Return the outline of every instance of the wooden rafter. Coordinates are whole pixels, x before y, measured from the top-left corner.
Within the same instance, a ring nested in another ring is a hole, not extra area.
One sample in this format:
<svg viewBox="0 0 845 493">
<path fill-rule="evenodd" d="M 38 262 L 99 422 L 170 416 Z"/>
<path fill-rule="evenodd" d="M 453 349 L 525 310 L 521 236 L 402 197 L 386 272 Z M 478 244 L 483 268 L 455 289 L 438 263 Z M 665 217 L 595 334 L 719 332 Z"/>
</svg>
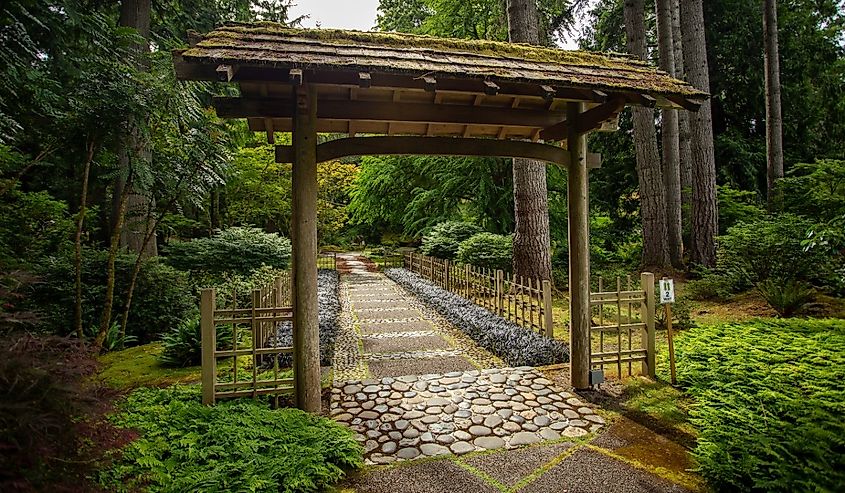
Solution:
<svg viewBox="0 0 845 493">
<path fill-rule="evenodd" d="M 318 119 L 424 123 L 445 124 L 481 125 L 546 128 L 562 121 L 566 115 L 562 112 L 539 109 L 514 108 L 505 110 L 495 107 L 446 104 L 357 101 L 335 101 L 328 100 L 319 102 Z M 215 99 L 214 105 L 220 118 L 291 118 L 293 108 L 289 99 L 281 98 L 234 98 L 224 97 Z"/>
</svg>

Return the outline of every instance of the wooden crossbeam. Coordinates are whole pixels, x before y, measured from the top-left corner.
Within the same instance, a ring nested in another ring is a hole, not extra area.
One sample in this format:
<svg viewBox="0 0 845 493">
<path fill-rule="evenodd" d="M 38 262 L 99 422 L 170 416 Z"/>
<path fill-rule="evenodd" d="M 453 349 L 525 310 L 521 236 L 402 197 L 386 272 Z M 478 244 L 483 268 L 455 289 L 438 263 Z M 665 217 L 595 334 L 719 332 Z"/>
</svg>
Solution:
<svg viewBox="0 0 845 493">
<path fill-rule="evenodd" d="M 565 166 L 570 166 L 570 152 L 557 146 L 518 140 L 501 140 L 476 138 L 398 136 L 380 136 L 376 137 L 355 137 L 337 139 L 317 145 L 317 162 L 336 160 L 342 157 L 372 155 L 434 155 L 457 156 L 512 157 L 534 159 Z M 294 159 L 294 148 L 289 145 L 277 145 L 275 151 L 277 163 L 289 163 Z M 589 153 L 586 164 L 588 168 L 599 168 L 601 163 L 601 154 Z"/>
<path fill-rule="evenodd" d="M 625 104 L 625 99 L 621 98 L 615 98 L 610 101 L 579 114 L 575 122 L 575 126 L 576 132 L 580 135 L 588 132 L 601 126 L 602 123 L 612 118 L 624 108 Z M 568 134 L 571 122 L 564 121 L 546 128 L 540 132 L 540 138 L 553 141 L 565 139 Z"/>
<path fill-rule="evenodd" d="M 565 112 L 520 108 L 504 108 L 450 104 L 355 101 L 327 101 L 319 101 L 318 110 L 318 119 L 445 124 L 480 125 L 548 128 L 560 122 L 565 118 Z M 218 116 L 222 118 L 292 118 L 293 106 L 290 100 L 285 98 L 240 98 L 223 97 L 214 99 L 214 103 Z"/>
</svg>

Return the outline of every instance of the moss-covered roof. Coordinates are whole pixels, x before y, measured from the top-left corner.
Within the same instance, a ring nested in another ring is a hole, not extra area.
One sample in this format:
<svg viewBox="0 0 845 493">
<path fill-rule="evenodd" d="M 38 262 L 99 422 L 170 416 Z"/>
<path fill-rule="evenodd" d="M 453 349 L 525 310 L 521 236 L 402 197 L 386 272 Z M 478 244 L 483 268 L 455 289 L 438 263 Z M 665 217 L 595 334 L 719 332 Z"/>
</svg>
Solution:
<svg viewBox="0 0 845 493">
<path fill-rule="evenodd" d="M 565 50 L 483 40 L 448 39 L 417 35 L 325 29 L 296 29 L 269 22 L 248 23 L 230 23 L 204 35 L 196 45 L 184 51 L 181 58 L 189 63 L 226 63 L 243 65 L 335 70 L 342 69 L 419 75 L 433 73 L 453 77 L 482 78 L 497 81 L 540 83 L 554 86 L 637 92 L 664 96 L 701 97 L 707 96 L 685 82 L 675 79 L 643 62 L 621 55 Z"/>
</svg>

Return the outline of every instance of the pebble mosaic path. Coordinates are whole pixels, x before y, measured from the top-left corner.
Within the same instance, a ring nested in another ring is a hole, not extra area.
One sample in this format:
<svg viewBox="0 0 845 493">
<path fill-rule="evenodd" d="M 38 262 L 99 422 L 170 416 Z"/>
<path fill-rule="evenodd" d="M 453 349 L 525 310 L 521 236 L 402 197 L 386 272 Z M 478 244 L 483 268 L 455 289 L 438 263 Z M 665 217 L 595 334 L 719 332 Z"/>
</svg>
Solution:
<svg viewBox="0 0 845 493">
<path fill-rule="evenodd" d="M 429 456 L 460 455 L 483 450 L 510 449 L 545 441 L 579 437 L 598 430 L 605 420 L 575 396 L 559 388 L 531 367 L 505 368 L 499 359 L 477 346 L 467 337 L 382 274 L 367 271 L 364 263 L 349 257 L 340 259 L 350 271 L 341 278 L 342 324 L 335 351 L 331 412 L 333 419 L 352 427 L 364 447 L 367 464 L 383 464 Z"/>
</svg>

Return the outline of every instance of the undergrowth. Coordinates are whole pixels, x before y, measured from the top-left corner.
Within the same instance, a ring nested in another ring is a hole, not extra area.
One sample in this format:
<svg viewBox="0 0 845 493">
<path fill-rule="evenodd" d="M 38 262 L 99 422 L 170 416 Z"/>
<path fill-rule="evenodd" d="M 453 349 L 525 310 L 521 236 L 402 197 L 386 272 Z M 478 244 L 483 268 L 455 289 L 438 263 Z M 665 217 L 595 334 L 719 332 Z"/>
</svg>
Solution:
<svg viewBox="0 0 845 493">
<path fill-rule="evenodd" d="M 294 409 L 272 410 L 269 405 L 246 399 L 227 401 L 211 406 L 201 405 L 199 387 L 173 387 L 168 389 L 139 388 L 128 396 L 112 419 L 117 426 L 136 430 L 141 436 L 116 454 L 115 461 L 98 475 L 101 486 L 110 491 L 134 491 L 140 489 L 156 492 L 187 491 L 225 491 L 306 492 L 319 491 L 342 478 L 346 470 L 362 466 L 362 452 L 351 431 L 327 419 Z"/>
<path fill-rule="evenodd" d="M 698 430 L 698 444 L 694 451 L 703 475 L 716 490 L 727 491 L 840 491 L 845 479 L 845 385 L 845 322 L 838 320 L 794 320 L 759 320 L 693 328 L 685 332 L 676 341 L 678 382 L 696 402 L 690 411 L 691 422 Z"/>
</svg>

